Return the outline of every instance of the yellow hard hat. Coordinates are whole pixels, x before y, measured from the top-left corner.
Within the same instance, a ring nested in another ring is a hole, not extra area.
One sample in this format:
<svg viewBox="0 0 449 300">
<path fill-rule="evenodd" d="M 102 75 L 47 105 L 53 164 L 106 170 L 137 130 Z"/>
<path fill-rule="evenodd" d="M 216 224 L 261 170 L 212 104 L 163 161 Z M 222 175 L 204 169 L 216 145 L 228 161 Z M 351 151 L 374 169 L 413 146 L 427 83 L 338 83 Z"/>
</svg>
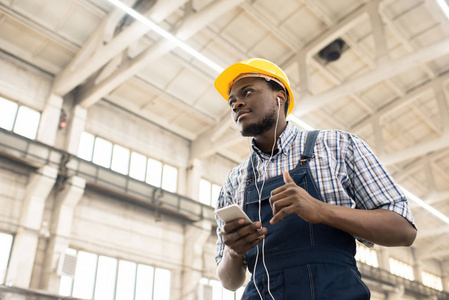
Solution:
<svg viewBox="0 0 449 300">
<path fill-rule="evenodd" d="M 228 102 L 229 98 L 229 92 L 235 82 L 244 77 L 264 77 L 276 81 L 287 90 L 289 105 L 287 115 L 290 114 L 293 109 L 294 103 L 294 97 L 290 87 L 289 81 L 285 73 L 275 64 L 267 60 L 259 58 L 252 58 L 232 65 L 225 69 L 215 80 L 214 85 L 217 90 Z"/>
</svg>

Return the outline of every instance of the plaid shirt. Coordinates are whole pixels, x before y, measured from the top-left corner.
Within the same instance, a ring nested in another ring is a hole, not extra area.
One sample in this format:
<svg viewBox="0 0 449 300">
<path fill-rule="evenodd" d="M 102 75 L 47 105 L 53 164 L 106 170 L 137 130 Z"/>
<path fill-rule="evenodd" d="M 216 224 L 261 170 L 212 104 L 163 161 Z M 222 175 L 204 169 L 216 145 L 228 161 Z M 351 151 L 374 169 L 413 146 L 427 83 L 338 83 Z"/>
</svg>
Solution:
<svg viewBox="0 0 449 300">
<path fill-rule="evenodd" d="M 368 146 L 359 138 L 352 134 L 337 130 L 328 130 L 319 132 L 314 149 L 315 157 L 309 163 L 314 178 L 319 188 L 322 200 L 327 203 L 357 209 L 387 209 L 398 213 L 414 225 L 413 219 L 406 198 L 397 185 L 383 167 Z M 293 124 L 289 124 L 279 138 L 277 143 L 278 151 L 269 162 L 270 155 L 263 153 L 252 142 L 252 148 L 257 155 L 254 166 L 258 175 L 257 181 L 264 180 L 262 176 L 266 173 L 266 179 L 281 175 L 286 170 L 290 170 L 296 167 L 300 159 L 300 155 L 304 150 L 308 131 L 299 131 Z M 248 174 L 247 169 L 250 162 L 249 157 L 238 166 L 231 170 L 226 181 L 222 187 L 217 204 L 217 209 L 235 203 L 243 207 L 244 198 L 245 182 Z M 217 242 L 216 263 L 221 262 L 224 246 L 220 231 L 223 227 L 223 222 L 216 216 L 218 226 L 217 231 L 218 238 Z M 366 241 L 361 241 L 369 246 L 373 244 Z"/>
</svg>

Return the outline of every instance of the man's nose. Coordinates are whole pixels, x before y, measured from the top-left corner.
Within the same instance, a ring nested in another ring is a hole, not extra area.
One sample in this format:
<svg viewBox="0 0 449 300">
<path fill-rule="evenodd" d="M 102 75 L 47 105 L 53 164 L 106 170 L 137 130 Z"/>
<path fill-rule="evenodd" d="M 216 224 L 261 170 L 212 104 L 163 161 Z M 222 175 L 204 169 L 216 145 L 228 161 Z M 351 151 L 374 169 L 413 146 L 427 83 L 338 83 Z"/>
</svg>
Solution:
<svg viewBox="0 0 449 300">
<path fill-rule="evenodd" d="M 235 111 L 239 108 L 240 108 L 245 105 L 244 101 L 240 100 L 239 101 L 238 97 L 232 105 L 233 112 L 234 111 Z"/>
</svg>

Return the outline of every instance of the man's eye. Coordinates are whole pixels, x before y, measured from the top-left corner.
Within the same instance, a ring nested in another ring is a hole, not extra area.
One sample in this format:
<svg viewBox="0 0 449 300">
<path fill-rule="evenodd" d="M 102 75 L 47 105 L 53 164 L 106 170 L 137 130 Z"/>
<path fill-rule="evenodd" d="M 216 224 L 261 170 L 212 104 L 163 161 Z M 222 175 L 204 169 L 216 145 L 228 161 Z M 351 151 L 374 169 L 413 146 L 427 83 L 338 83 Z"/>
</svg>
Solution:
<svg viewBox="0 0 449 300">
<path fill-rule="evenodd" d="M 247 97 L 251 95 L 252 91 L 250 90 L 248 90 L 244 92 L 243 95 L 245 97 Z"/>
</svg>

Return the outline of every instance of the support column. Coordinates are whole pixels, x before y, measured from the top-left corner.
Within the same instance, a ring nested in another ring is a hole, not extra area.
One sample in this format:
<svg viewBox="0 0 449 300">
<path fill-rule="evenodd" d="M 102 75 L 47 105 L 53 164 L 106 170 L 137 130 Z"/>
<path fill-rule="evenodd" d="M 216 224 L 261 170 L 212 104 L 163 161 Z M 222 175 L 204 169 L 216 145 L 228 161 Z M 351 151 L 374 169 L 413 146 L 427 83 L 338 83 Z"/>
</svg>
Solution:
<svg viewBox="0 0 449 300">
<path fill-rule="evenodd" d="M 447 260 L 441 264 L 441 265 L 442 275 L 441 273 L 443 291 L 448 292 L 449 292 L 449 260 Z"/>
<path fill-rule="evenodd" d="M 379 268 L 388 271 L 390 271 L 389 260 L 389 252 L 388 248 L 380 246 L 377 250 L 378 256 L 378 260 Z"/>
<path fill-rule="evenodd" d="M 37 140 L 41 142 L 51 146 L 55 146 L 56 135 L 58 128 L 60 115 L 63 101 L 62 97 L 55 95 L 56 94 L 51 94 L 43 111 L 41 117 L 40 124 L 37 136 Z"/>
<path fill-rule="evenodd" d="M 51 235 L 46 253 L 45 263 L 43 271 L 43 275 L 42 288 L 51 293 L 58 294 L 60 285 L 60 277 L 57 273 L 58 262 L 61 256 L 69 246 L 69 241 L 68 237 L 70 236 L 73 221 L 74 211 L 84 193 L 85 187 L 85 180 L 74 175 L 68 182 L 63 190 L 58 195 L 55 202 L 50 229 Z"/>
<path fill-rule="evenodd" d="M 413 268 L 414 278 L 416 282 L 423 283 L 422 274 L 422 260 L 419 259 L 414 249 L 412 247 L 411 252 L 412 250 L 413 259 L 414 265 L 413 263 Z"/>
<path fill-rule="evenodd" d="M 389 52 L 383 22 L 379 13 L 379 5 L 380 1 L 373 1 L 369 4 L 370 6 L 368 11 L 370 18 L 370 22 L 372 29 L 372 34 L 374 39 L 374 43 L 376 52 L 376 60 L 379 65 L 383 65 L 387 64 L 390 58 L 388 54 Z"/>
<path fill-rule="evenodd" d="M 414 278 L 416 282 L 423 283 L 422 276 L 422 265 L 421 261 L 416 261 L 413 267 Z"/>
<path fill-rule="evenodd" d="M 81 136 L 85 128 L 86 119 L 87 115 L 87 110 L 79 105 L 77 105 L 74 110 L 72 121 L 69 127 L 69 135 L 67 143 L 67 147 L 66 150 L 70 153 L 76 155 L 78 154 L 78 150 Z"/>
<path fill-rule="evenodd" d="M 373 134 L 375 139 L 376 155 L 380 156 L 384 155 L 385 151 L 385 147 L 384 149 L 385 144 L 381 126 L 380 122 L 380 118 L 381 117 L 377 116 L 373 118 L 372 123 Z"/>
<path fill-rule="evenodd" d="M 387 300 L 399 300 L 403 299 L 404 291 L 405 289 L 403 285 L 398 285 L 400 286 L 395 287 L 393 292 L 388 292 Z"/>
<path fill-rule="evenodd" d="M 199 200 L 199 185 L 201 177 L 202 169 L 202 163 L 200 159 L 191 159 L 190 169 L 189 167 L 188 174 L 187 185 L 188 189 L 187 193 L 188 197 L 193 198 L 191 199 Z"/>
<path fill-rule="evenodd" d="M 309 57 L 307 55 L 303 50 L 300 54 L 299 53 L 297 59 L 299 74 L 299 80 L 300 90 L 299 88 L 300 95 L 299 99 L 298 99 L 296 104 L 300 104 L 301 99 L 306 99 L 306 98 L 311 96 L 310 89 L 310 81 L 308 65 L 308 61 Z"/>
<path fill-rule="evenodd" d="M 211 234 L 212 224 L 208 221 L 202 220 L 194 223 L 194 225 L 187 228 L 185 236 L 184 251 L 184 264 L 185 268 L 183 273 L 182 284 L 182 295 L 181 299 L 186 300 L 193 300 L 197 299 L 197 293 L 200 280 L 202 276 L 203 264 L 203 254 L 204 246 Z"/>
<path fill-rule="evenodd" d="M 34 264 L 40 229 L 46 200 L 55 182 L 57 175 L 57 169 L 48 166 L 44 166 L 35 174 L 31 178 L 26 189 L 25 197 L 22 204 L 20 220 L 19 222 L 20 226 L 14 239 L 9 266 L 6 279 L 6 283 L 15 286 L 25 288 L 29 287 Z"/>
</svg>

